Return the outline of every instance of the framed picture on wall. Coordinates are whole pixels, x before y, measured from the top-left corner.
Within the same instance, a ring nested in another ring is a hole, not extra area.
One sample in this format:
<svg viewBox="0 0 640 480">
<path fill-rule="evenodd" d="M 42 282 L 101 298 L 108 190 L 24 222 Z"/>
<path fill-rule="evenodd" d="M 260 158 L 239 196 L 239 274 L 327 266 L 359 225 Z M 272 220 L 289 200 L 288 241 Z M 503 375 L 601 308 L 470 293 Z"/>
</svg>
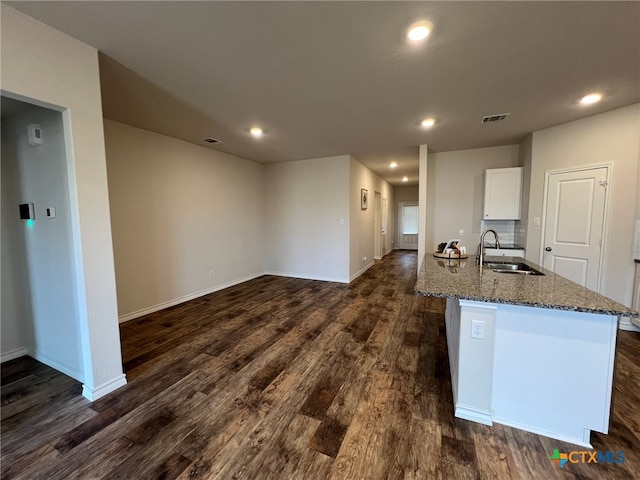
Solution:
<svg viewBox="0 0 640 480">
<path fill-rule="evenodd" d="M 368 192 L 366 189 L 362 188 L 361 191 L 361 209 L 363 210 L 367 210 L 368 206 Z"/>
</svg>

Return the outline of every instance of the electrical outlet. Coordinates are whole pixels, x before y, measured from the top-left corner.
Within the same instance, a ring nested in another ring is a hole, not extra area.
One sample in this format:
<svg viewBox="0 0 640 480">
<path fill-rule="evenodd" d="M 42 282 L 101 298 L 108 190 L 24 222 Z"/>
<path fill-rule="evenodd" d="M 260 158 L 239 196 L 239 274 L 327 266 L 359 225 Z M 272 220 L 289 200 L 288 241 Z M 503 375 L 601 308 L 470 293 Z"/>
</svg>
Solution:
<svg viewBox="0 0 640 480">
<path fill-rule="evenodd" d="M 464 236 L 464 229 L 459 229 L 459 235 L 460 237 Z"/>
<path fill-rule="evenodd" d="M 480 339 L 484 339 L 485 337 L 485 322 L 480 320 L 472 320 L 471 325 L 471 337 L 473 338 Z"/>
<path fill-rule="evenodd" d="M 211 279 L 213 278 L 213 274 L 214 274 L 213 270 L 210 270 L 209 273 L 209 278 Z"/>
</svg>

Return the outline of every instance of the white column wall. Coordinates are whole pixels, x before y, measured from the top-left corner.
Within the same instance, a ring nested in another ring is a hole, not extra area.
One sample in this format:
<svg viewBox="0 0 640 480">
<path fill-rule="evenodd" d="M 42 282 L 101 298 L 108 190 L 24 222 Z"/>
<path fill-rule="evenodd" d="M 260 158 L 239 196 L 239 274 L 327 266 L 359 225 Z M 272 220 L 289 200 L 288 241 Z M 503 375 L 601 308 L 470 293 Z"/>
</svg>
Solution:
<svg viewBox="0 0 640 480">
<path fill-rule="evenodd" d="M 109 206 L 97 51 L 92 48 L 25 15 L 2 3 L 1 8 L 1 62 L 2 74 L 0 88 L 5 95 L 61 110 L 65 127 L 67 162 L 74 243 L 74 258 L 77 275 L 76 285 L 85 379 L 83 394 L 91 399 L 97 398 L 126 383 L 123 373 L 118 325 L 116 293 Z"/>
</svg>

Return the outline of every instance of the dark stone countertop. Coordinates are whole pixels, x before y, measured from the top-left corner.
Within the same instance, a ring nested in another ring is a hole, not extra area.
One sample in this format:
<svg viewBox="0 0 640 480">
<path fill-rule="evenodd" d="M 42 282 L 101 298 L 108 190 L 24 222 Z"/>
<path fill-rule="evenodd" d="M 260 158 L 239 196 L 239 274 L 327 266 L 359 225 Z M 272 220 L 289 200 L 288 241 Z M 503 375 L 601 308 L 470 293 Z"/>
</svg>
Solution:
<svg viewBox="0 0 640 480">
<path fill-rule="evenodd" d="M 482 271 L 475 263 L 475 258 L 471 255 L 465 260 L 434 258 L 432 254 L 426 254 L 420 270 L 415 288 L 416 293 L 428 296 L 457 298 L 483 302 L 497 303 L 610 315 L 638 317 L 638 312 L 634 312 L 625 306 L 526 260 L 518 257 L 485 257 L 500 262 L 511 261 L 524 263 L 545 274 L 544 276 L 501 273 L 494 272 L 489 268 L 483 267 Z"/>
</svg>

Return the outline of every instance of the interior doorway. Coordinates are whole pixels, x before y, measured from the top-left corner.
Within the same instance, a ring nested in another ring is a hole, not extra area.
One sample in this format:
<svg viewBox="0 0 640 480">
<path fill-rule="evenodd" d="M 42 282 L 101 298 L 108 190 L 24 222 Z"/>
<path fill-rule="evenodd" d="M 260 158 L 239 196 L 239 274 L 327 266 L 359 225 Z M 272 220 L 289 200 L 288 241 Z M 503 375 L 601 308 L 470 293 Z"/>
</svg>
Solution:
<svg viewBox="0 0 640 480">
<path fill-rule="evenodd" d="M 382 212 L 381 235 L 381 240 L 382 258 L 390 251 L 389 247 L 388 222 L 388 200 L 383 197 L 382 200 Z"/>
<path fill-rule="evenodd" d="M 547 173 L 545 181 L 546 200 L 545 201 L 543 242 L 540 254 L 541 264 L 546 268 L 594 291 L 599 291 L 602 253 L 603 246 L 609 173 L 610 167 L 605 165 L 580 169 Z"/>
<path fill-rule="evenodd" d="M 71 214 L 68 161 L 65 138 L 64 123 L 61 112 L 2 96 L 1 100 L 2 120 L 2 184 L 1 188 L 2 228 L 1 268 L 2 272 L 2 334 L 0 358 L 3 362 L 26 354 L 84 383 L 84 364 L 79 316 L 75 255 Z M 27 218 L 22 218 L 23 209 L 18 205 L 27 205 Z"/>
<path fill-rule="evenodd" d="M 418 202 L 399 202 L 398 207 L 398 226 L 399 230 L 398 235 L 398 248 L 401 249 L 418 250 L 418 214 L 419 210 L 418 206 Z"/>
<path fill-rule="evenodd" d="M 377 260 L 381 259 L 383 255 L 382 252 L 382 202 L 381 193 L 376 191 L 374 197 L 374 259 Z"/>
</svg>

